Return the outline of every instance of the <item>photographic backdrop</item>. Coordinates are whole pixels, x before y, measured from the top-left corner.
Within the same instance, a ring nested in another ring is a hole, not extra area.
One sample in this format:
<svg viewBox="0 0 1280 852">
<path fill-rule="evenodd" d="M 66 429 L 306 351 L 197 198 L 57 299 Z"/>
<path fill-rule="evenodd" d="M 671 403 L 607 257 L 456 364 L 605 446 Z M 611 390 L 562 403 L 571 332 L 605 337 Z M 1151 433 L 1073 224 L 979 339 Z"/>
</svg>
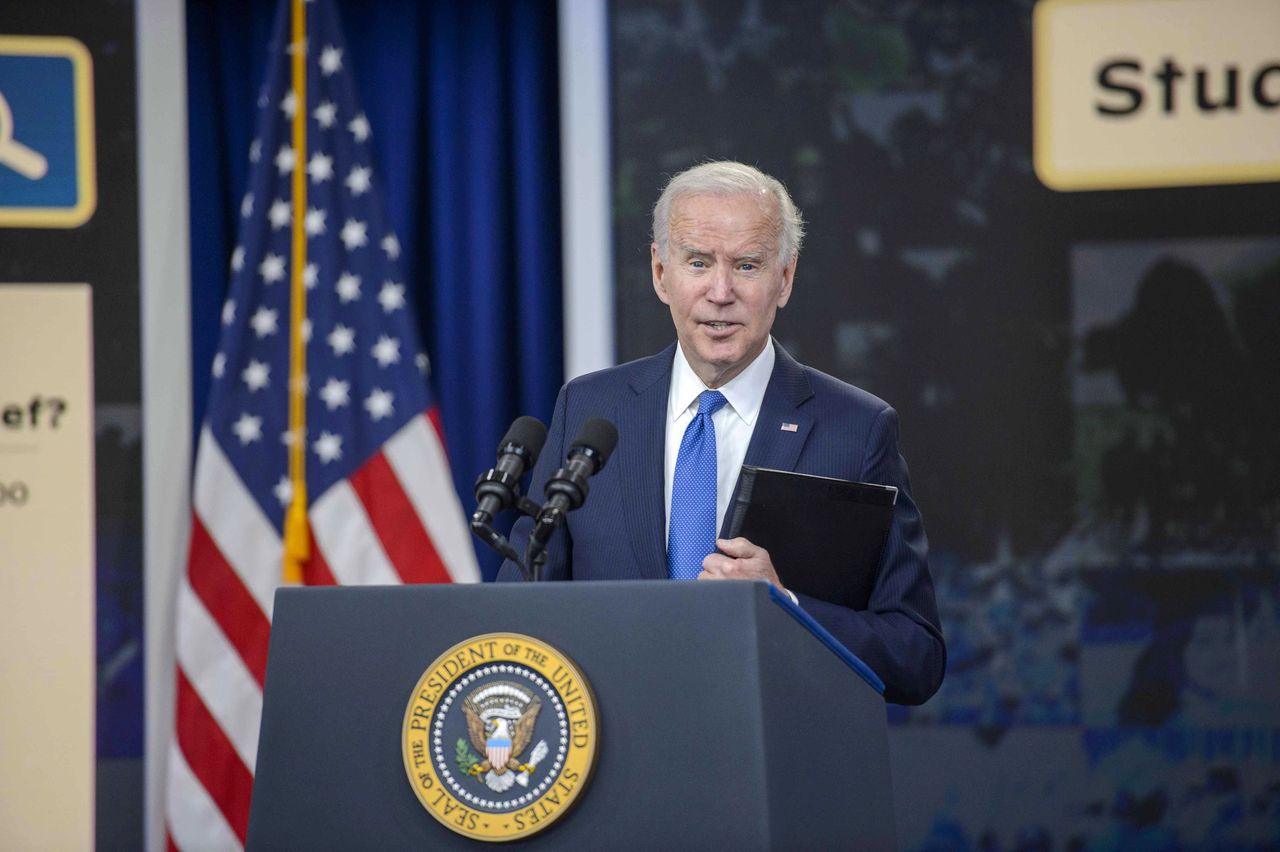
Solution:
<svg viewBox="0 0 1280 852">
<path fill-rule="evenodd" d="M 792 298 L 774 332 L 796 358 L 884 397 L 901 413 L 902 445 L 926 524 L 950 659 L 943 689 L 922 708 L 890 708 L 899 836 L 904 848 L 1274 848 L 1280 838 L 1280 413 L 1280 183 L 1070 192 L 1046 188 L 1033 167 L 1033 3 L 1016 0 L 946 3 L 614 0 L 610 23 L 618 361 L 650 354 L 671 341 L 670 318 L 652 293 L 649 266 L 649 209 L 668 175 L 708 158 L 750 162 L 784 180 L 809 222 Z"/>
</svg>

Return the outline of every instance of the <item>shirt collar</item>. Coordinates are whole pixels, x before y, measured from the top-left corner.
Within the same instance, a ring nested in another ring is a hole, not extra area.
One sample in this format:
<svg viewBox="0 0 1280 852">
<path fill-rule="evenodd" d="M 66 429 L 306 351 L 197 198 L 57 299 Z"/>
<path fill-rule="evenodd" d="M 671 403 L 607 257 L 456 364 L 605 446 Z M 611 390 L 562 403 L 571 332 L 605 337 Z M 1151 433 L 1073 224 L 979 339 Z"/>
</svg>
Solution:
<svg viewBox="0 0 1280 852">
<path fill-rule="evenodd" d="M 760 410 L 767 387 L 772 374 L 776 356 L 771 336 L 761 353 L 737 376 L 718 389 L 725 396 L 729 406 L 747 425 L 753 427 Z M 675 351 L 669 397 L 668 416 L 670 421 L 674 421 L 694 405 L 702 392 L 708 389 L 689 364 L 679 343 Z"/>
</svg>

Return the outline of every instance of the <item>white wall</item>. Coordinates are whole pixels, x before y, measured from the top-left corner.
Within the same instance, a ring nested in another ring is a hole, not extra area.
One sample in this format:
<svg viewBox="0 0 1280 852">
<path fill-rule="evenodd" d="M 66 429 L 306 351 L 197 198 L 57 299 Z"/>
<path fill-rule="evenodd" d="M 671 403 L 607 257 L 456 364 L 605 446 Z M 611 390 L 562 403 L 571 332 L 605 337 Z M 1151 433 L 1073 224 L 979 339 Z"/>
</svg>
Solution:
<svg viewBox="0 0 1280 852">
<path fill-rule="evenodd" d="M 173 614 L 177 583 L 184 570 L 189 524 L 191 436 L 190 283 L 185 8 L 183 0 L 138 0 L 136 7 L 140 207 L 144 468 L 144 535 L 146 683 L 145 795 L 146 847 L 151 850 L 164 850 L 164 769 L 174 716 Z"/>
<path fill-rule="evenodd" d="M 612 239 L 607 2 L 603 0 L 559 0 L 559 17 L 563 264 L 564 274 L 564 332 L 566 380 L 615 363 L 613 300 L 614 293 Z"/>
</svg>

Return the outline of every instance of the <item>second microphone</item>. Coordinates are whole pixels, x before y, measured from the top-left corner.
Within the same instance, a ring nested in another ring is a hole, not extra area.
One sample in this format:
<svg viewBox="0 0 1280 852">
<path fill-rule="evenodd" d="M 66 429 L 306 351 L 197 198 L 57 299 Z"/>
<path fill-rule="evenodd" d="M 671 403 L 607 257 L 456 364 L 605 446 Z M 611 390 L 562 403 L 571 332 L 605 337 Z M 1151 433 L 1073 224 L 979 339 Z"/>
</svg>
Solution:
<svg viewBox="0 0 1280 852">
<path fill-rule="evenodd" d="M 601 418 L 590 418 L 583 424 L 568 452 L 566 465 L 556 471 L 548 481 L 544 489 L 547 499 L 539 513 L 526 550 L 526 563 L 532 566 L 541 556 L 552 533 L 566 513 L 580 507 L 586 499 L 589 489 L 588 479 L 603 468 L 616 446 L 618 438 L 617 428 L 610 422 Z"/>
</svg>

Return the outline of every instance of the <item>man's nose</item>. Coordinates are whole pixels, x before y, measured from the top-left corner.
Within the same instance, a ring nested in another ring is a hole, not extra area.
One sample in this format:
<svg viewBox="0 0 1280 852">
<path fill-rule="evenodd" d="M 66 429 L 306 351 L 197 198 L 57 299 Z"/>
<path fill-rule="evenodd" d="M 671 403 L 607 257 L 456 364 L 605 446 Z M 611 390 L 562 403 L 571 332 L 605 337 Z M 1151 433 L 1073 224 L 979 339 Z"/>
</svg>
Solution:
<svg viewBox="0 0 1280 852">
<path fill-rule="evenodd" d="M 732 269 L 725 265 L 719 265 L 713 271 L 707 294 L 707 298 L 711 301 L 719 304 L 731 302 L 734 298 L 734 287 Z"/>
</svg>

